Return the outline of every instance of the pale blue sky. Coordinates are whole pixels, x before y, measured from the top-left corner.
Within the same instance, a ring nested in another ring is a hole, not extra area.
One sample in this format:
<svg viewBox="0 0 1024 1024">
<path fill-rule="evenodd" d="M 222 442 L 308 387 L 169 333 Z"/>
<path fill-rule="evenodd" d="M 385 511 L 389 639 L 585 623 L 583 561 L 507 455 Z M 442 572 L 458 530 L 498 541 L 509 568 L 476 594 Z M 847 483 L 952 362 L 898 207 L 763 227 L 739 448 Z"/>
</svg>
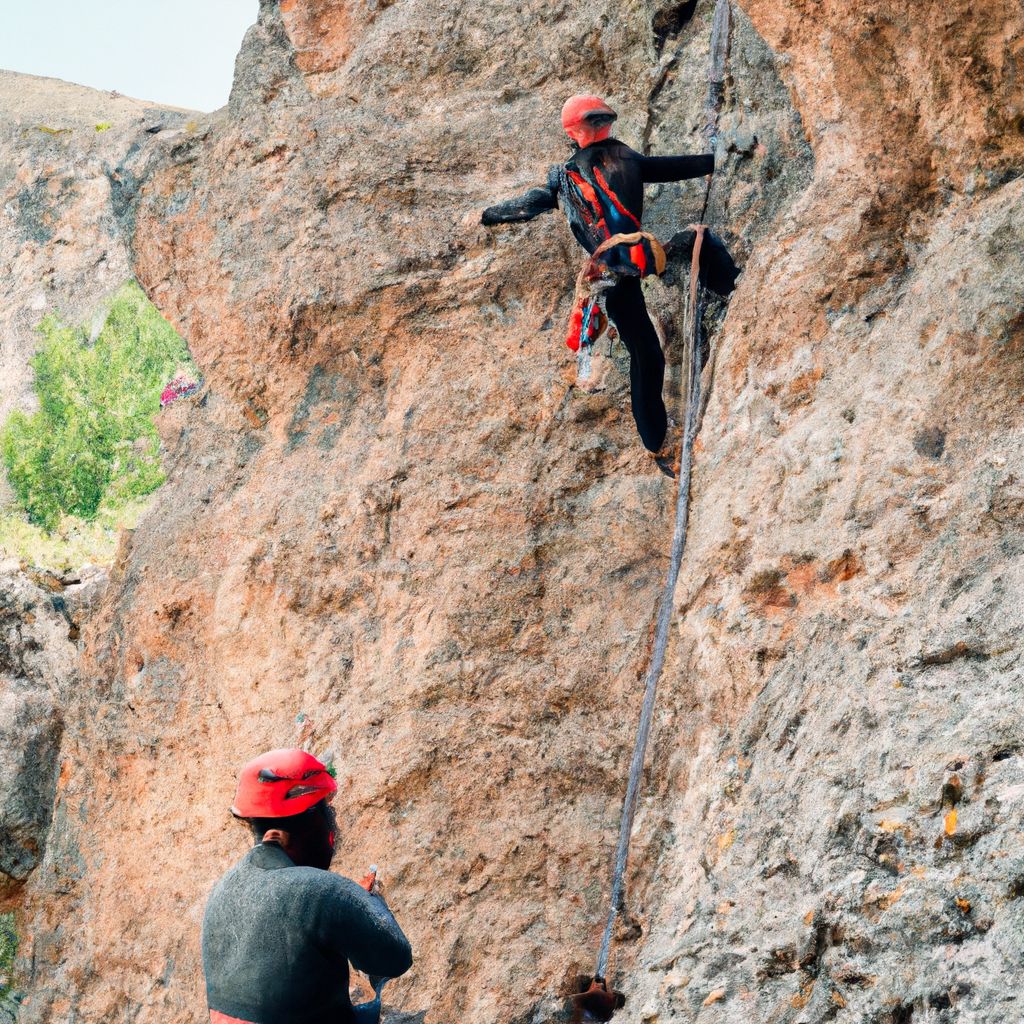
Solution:
<svg viewBox="0 0 1024 1024">
<path fill-rule="evenodd" d="M 52 77 L 163 104 L 213 111 L 227 102 L 236 56 L 246 29 L 256 21 L 259 0 L 0 0 L 0 68 Z"/>
</svg>

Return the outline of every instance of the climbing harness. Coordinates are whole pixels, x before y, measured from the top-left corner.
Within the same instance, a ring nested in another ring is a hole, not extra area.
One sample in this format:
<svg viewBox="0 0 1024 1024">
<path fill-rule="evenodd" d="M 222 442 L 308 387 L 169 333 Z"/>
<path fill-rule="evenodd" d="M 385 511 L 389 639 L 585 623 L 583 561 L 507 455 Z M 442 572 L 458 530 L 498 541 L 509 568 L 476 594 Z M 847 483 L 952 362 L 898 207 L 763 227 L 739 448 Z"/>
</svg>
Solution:
<svg viewBox="0 0 1024 1024">
<path fill-rule="evenodd" d="M 667 575 L 660 601 L 642 708 L 630 768 L 613 868 L 609 911 L 596 962 L 594 981 L 607 991 L 606 977 L 613 928 L 623 903 L 623 883 L 645 756 L 652 724 L 658 683 L 664 664 L 673 612 L 675 591 L 687 538 L 690 490 L 694 444 L 700 425 L 702 405 L 700 343 L 700 256 L 713 179 L 708 178 L 699 224 L 691 226 L 695 231 L 691 269 L 686 331 L 686 362 L 688 370 L 685 424 L 679 472 L 675 524 Z M 718 120 L 724 96 L 731 16 L 730 0 L 717 0 L 713 19 L 705 130 L 710 144 L 716 139 Z"/>
<path fill-rule="evenodd" d="M 616 284 L 622 275 L 610 268 L 602 256 L 619 246 L 628 246 L 629 262 L 639 270 L 639 277 L 663 273 L 666 265 L 665 249 L 654 235 L 641 230 L 635 232 L 615 234 L 605 240 L 585 260 L 577 277 L 566 343 L 571 350 L 577 353 L 577 376 L 580 381 L 586 381 L 590 374 L 592 348 L 607 326 L 608 318 L 603 306 L 605 293 Z"/>
<path fill-rule="evenodd" d="M 557 188 L 564 201 L 574 233 L 586 248 L 595 247 L 585 259 L 577 277 L 572 311 L 570 315 L 566 344 L 577 356 L 577 379 L 585 382 L 590 376 L 592 347 L 608 325 L 603 296 L 625 276 L 641 278 L 665 271 L 666 255 L 663 246 L 652 234 L 643 230 L 639 219 L 621 200 L 597 165 L 586 171 L 580 166 L 565 165 L 557 169 Z M 596 97 L 575 97 L 569 102 L 584 101 L 583 107 L 604 103 Z M 605 124 L 602 137 L 608 134 Z"/>
</svg>

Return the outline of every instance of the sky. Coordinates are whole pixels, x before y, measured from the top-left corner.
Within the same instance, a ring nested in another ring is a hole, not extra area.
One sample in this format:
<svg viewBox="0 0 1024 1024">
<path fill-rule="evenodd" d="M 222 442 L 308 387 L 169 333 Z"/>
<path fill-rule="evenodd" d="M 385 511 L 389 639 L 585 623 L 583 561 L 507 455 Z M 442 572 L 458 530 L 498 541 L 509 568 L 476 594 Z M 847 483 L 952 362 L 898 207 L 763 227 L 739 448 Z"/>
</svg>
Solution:
<svg viewBox="0 0 1024 1024">
<path fill-rule="evenodd" d="M 210 112 L 228 101 L 235 58 L 246 30 L 256 21 L 259 0 L 0 0 L 0 68 L 60 79 L 162 104 Z"/>
</svg>

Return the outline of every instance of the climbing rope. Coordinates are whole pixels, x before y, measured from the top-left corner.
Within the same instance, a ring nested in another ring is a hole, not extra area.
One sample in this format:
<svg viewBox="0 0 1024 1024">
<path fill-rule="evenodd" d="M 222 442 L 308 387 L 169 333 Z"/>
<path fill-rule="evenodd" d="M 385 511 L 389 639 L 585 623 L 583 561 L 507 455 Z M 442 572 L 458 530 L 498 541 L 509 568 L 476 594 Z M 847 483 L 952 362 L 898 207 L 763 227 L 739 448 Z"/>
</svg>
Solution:
<svg viewBox="0 0 1024 1024">
<path fill-rule="evenodd" d="M 643 702 L 630 768 L 613 868 L 611 896 L 607 920 L 598 954 L 595 975 L 603 979 L 606 975 L 614 923 L 622 907 L 624 878 L 645 756 L 652 724 L 658 684 L 664 664 L 674 605 L 674 597 L 688 532 L 690 489 L 694 444 L 700 427 L 701 393 L 699 260 L 713 180 L 712 175 L 706 183 L 699 225 L 692 225 L 696 231 L 691 262 L 689 298 L 686 328 L 686 362 L 687 368 L 686 413 L 678 481 L 675 523 L 667 576 L 661 596 Z M 730 0 L 717 0 L 713 19 L 705 129 L 710 143 L 716 139 L 719 115 L 724 97 L 731 17 Z"/>
</svg>

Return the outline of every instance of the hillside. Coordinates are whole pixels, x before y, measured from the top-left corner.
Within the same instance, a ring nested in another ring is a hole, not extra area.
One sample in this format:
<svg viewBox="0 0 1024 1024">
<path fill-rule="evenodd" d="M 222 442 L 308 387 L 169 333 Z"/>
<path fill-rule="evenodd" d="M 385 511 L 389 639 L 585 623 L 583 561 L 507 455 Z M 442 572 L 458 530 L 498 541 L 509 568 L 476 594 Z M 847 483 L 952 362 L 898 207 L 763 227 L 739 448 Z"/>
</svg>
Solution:
<svg viewBox="0 0 1024 1024">
<path fill-rule="evenodd" d="M 0 215 L 4 226 L 0 236 L 0 263 L 7 269 L 0 284 L 0 424 L 13 408 L 32 408 L 30 357 L 38 344 L 37 328 L 44 315 L 55 314 L 74 324 L 84 323 L 98 333 L 106 313 L 104 303 L 132 274 L 123 240 L 111 209 L 107 171 L 121 162 L 130 148 L 149 138 L 147 130 L 179 130 L 194 114 L 60 81 L 0 70 Z"/>
</svg>

